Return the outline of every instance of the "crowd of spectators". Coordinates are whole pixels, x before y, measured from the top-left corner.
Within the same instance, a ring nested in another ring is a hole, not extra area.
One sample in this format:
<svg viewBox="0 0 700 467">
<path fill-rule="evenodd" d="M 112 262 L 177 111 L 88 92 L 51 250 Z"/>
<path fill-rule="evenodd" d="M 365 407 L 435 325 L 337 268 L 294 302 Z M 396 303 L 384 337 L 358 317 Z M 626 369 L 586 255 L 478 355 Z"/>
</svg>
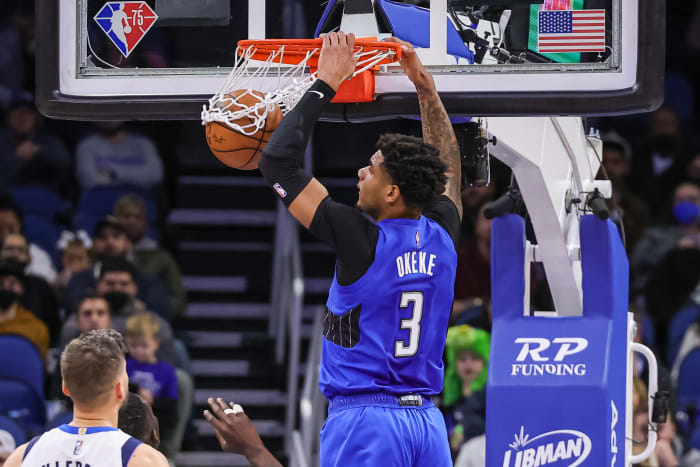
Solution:
<svg viewBox="0 0 700 467">
<path fill-rule="evenodd" d="M 126 192 L 115 205 L 114 215 L 108 214 L 94 226 L 93 233 L 65 231 L 55 244 L 58 262 L 52 265 L 58 272 L 52 281 L 32 270 L 33 258 L 44 256 L 50 263 L 54 252 L 42 251 L 36 257 L 27 236 L 32 235 L 23 223 L 24 212 L 9 192 L 0 195 L 0 218 L 5 220 L 0 237 L 0 335 L 9 334 L 21 336 L 33 344 L 45 367 L 46 384 L 43 395 L 49 401 L 56 401 L 49 416 L 49 426 L 59 423 L 70 411 L 70 401 L 61 394 L 60 379 L 55 363 L 55 357 L 71 340 L 87 330 L 114 328 L 126 336 L 130 355 L 128 367 L 134 390 L 150 404 L 164 426 L 158 437 L 160 449 L 171 458 L 180 448 L 192 405 L 193 380 L 188 371 L 188 356 L 185 346 L 174 337 L 171 322 L 186 306 L 179 269 L 172 256 L 153 240 L 144 236 L 143 202 L 136 193 Z M 30 431 L 31 424 L 18 416 L 16 421 Z M 0 414 L 10 414 L 12 407 L 5 407 L 0 401 Z"/>
<path fill-rule="evenodd" d="M 62 423 L 71 412 L 70 400 L 62 394 L 56 359 L 67 343 L 84 331 L 111 328 L 123 333 L 127 340 L 132 391 L 142 396 L 137 402 L 149 404 L 162 423 L 159 430 L 156 421 L 147 434 L 171 460 L 180 448 L 193 403 L 193 384 L 186 347 L 173 334 L 172 321 L 183 314 L 187 303 L 180 270 L 172 255 L 160 245 L 161 219 L 165 217 L 163 188 L 165 167 L 153 138 L 122 122 L 74 123 L 62 126 L 43 117 L 35 108 L 33 65 L 33 2 L 3 1 L 0 7 L 0 169 L 0 335 L 18 335 L 33 344 L 44 369 L 39 390 L 42 403 L 39 415 L 18 413 L 0 399 L 0 463 L 17 443 L 5 428 L 8 418 L 28 436 L 36 431 Z"/>
</svg>

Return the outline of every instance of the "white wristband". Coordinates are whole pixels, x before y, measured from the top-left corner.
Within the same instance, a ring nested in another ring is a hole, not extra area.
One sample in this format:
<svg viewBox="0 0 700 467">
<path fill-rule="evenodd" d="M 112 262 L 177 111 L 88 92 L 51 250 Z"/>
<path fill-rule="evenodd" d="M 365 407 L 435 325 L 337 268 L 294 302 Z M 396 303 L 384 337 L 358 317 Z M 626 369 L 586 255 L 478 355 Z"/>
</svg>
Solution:
<svg viewBox="0 0 700 467">
<path fill-rule="evenodd" d="M 224 414 L 229 415 L 229 414 L 233 414 L 244 413 L 242 406 L 238 404 L 234 404 L 232 408 L 228 408 L 224 410 Z"/>
</svg>

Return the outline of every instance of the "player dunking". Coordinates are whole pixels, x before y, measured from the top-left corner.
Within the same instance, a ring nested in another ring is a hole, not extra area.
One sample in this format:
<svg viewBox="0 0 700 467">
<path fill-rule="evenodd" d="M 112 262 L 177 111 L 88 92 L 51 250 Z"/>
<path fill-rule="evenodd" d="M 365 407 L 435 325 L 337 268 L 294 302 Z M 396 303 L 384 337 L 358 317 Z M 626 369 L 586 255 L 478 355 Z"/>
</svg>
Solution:
<svg viewBox="0 0 700 467">
<path fill-rule="evenodd" d="M 402 67 L 416 87 L 420 103 L 424 140 L 402 135 L 382 135 L 368 165 L 359 170 L 359 210 L 334 202 L 323 185 L 299 168 L 308 138 L 325 105 L 330 102 L 340 84 L 354 72 L 356 62 L 353 56 L 354 36 L 340 32 L 325 36 L 319 62 L 318 79 L 280 124 L 265 149 L 259 168 L 293 215 L 310 232 L 333 248 L 337 255 L 335 276 L 330 290 L 324 322 L 323 350 L 319 380 L 322 392 L 329 400 L 329 415 L 321 433 L 321 465 L 326 466 L 452 466 L 444 420 L 429 398 L 441 392 L 443 383 L 442 357 L 452 301 L 457 257 L 454 246 L 458 238 L 462 208 L 460 194 L 461 171 L 459 149 L 448 116 L 437 93 L 433 79 L 424 68 L 410 44 L 401 41 L 403 52 Z"/>
<path fill-rule="evenodd" d="M 124 347 L 121 336 L 114 330 L 100 330 L 86 333 L 70 342 L 61 356 L 61 372 L 63 380 L 63 392 L 72 399 L 74 406 L 73 420 L 69 424 L 58 427 L 34 438 L 29 442 L 17 448 L 5 462 L 5 467 L 34 467 L 47 465 L 65 467 L 168 467 L 168 462 L 161 453 L 126 434 L 117 428 L 118 412 L 128 395 L 128 378 L 124 356 Z"/>
</svg>

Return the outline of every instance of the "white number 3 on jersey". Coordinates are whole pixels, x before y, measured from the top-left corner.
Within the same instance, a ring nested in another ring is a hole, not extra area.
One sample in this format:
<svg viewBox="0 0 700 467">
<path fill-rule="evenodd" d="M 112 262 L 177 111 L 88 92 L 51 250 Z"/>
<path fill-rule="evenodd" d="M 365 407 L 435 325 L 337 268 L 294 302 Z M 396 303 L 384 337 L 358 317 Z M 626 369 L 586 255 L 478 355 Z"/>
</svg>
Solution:
<svg viewBox="0 0 700 467">
<path fill-rule="evenodd" d="M 401 320 L 401 324 L 400 329 L 409 331 L 408 345 L 405 345 L 405 340 L 395 340 L 394 356 L 397 358 L 402 357 L 411 357 L 417 354 L 421 330 L 420 325 L 422 317 L 424 297 L 422 292 L 402 292 L 399 308 L 404 309 L 408 308 L 411 303 L 413 304 L 413 312 L 411 318 Z"/>
</svg>

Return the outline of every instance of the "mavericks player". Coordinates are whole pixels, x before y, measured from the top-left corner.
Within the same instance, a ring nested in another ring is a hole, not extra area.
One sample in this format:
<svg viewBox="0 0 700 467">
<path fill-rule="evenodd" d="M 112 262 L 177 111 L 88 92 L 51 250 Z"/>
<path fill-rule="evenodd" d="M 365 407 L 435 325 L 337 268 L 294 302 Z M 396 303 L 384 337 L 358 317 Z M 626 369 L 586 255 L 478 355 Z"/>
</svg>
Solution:
<svg viewBox="0 0 700 467">
<path fill-rule="evenodd" d="M 283 120 L 266 146 L 259 167 L 268 182 L 273 186 L 293 216 L 313 234 L 333 248 L 337 255 L 335 277 L 330 290 L 324 322 L 324 342 L 319 381 L 323 393 L 329 400 L 329 414 L 321 434 L 321 465 L 326 466 L 452 466 L 444 419 L 429 397 L 441 393 L 443 382 L 442 357 L 452 301 L 457 257 L 455 249 L 462 211 L 460 193 L 461 173 L 459 147 L 432 78 L 408 43 L 402 42 L 403 54 L 402 67 L 417 89 L 421 110 L 424 140 L 400 135 L 382 135 L 368 165 L 358 170 L 359 210 L 331 201 L 324 186 L 299 167 L 310 134 L 325 105 L 332 99 L 338 87 L 355 70 L 354 36 L 339 32 L 325 36 L 319 63 L 318 80 Z"/>
<path fill-rule="evenodd" d="M 5 467 L 38 467 L 42 466 L 63 467 L 168 467 L 168 462 L 160 452 L 117 429 L 119 409 L 128 396 L 128 382 L 122 337 L 114 330 L 100 330 L 86 333 L 70 342 L 62 354 L 60 362 L 64 393 L 71 398 L 74 404 L 74 416 L 71 422 L 40 435 L 15 450 L 5 463 Z"/>
</svg>

